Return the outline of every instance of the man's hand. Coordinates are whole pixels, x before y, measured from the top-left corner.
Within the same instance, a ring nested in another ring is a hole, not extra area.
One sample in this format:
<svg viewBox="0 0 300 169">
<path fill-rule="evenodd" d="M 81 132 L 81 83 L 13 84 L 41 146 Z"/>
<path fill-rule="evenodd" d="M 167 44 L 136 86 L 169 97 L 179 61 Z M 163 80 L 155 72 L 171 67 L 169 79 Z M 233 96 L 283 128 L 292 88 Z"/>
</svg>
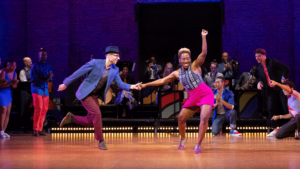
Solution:
<svg viewBox="0 0 300 169">
<path fill-rule="evenodd" d="M 220 95 L 218 93 L 216 96 L 216 101 L 220 103 L 222 99 Z"/>
<path fill-rule="evenodd" d="M 278 82 L 277 82 L 273 80 L 271 80 L 271 85 L 275 85 L 273 86 L 278 85 Z"/>
<path fill-rule="evenodd" d="M 149 64 L 149 69 L 152 70 L 152 66 L 154 65 L 151 61 Z"/>
<path fill-rule="evenodd" d="M 6 84 L 7 82 L 7 80 L 5 79 L 1 80 L 0 79 L 0 84 Z"/>
<path fill-rule="evenodd" d="M 260 81 L 257 85 L 257 89 L 259 90 L 262 90 L 263 85 L 262 85 Z"/>
<path fill-rule="evenodd" d="M 62 91 L 66 89 L 68 87 L 64 84 L 60 84 L 58 90 L 58 91 Z"/>
<path fill-rule="evenodd" d="M 224 68 L 225 70 L 230 67 L 230 63 L 226 63 Z"/>
<path fill-rule="evenodd" d="M 279 117 L 281 116 L 273 116 L 271 120 L 275 120 L 275 121 L 281 118 Z"/>
<path fill-rule="evenodd" d="M 52 71 L 50 71 L 49 75 L 47 77 L 47 81 L 49 81 L 53 76 Z"/>
<path fill-rule="evenodd" d="M 130 89 L 139 90 L 143 89 L 142 88 L 142 83 L 138 83 L 134 85 L 132 85 L 131 84 Z"/>
<path fill-rule="evenodd" d="M 18 83 L 20 81 L 18 80 L 12 79 L 14 80 L 11 80 L 12 85 L 14 85 Z"/>
<path fill-rule="evenodd" d="M 201 35 L 203 36 L 207 36 L 208 32 L 207 30 L 203 29 L 202 30 Z"/>
</svg>

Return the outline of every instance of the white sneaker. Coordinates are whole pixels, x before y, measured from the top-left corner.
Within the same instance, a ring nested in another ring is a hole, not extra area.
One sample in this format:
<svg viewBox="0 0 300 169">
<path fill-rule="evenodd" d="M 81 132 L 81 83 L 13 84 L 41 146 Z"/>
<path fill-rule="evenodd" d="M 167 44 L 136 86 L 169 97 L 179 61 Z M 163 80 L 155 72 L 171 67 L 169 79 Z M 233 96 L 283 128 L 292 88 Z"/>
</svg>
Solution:
<svg viewBox="0 0 300 169">
<path fill-rule="evenodd" d="M 274 130 L 268 134 L 267 137 L 274 137 L 277 132 L 278 131 Z"/>
<path fill-rule="evenodd" d="M 7 138 L 11 138 L 9 137 L 11 136 L 6 133 L 4 133 L 4 136 Z"/>
</svg>

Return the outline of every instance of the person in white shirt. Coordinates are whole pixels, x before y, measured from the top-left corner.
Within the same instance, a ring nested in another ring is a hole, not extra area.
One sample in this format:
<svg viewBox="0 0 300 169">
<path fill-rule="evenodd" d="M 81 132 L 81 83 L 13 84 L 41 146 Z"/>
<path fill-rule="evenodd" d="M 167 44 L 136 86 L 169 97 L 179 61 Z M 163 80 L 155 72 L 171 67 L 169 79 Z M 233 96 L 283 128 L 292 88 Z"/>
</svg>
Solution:
<svg viewBox="0 0 300 169">
<path fill-rule="evenodd" d="M 21 82 L 26 82 L 30 81 L 30 70 L 32 65 L 32 61 L 31 58 L 27 57 L 26 56 L 23 60 L 24 62 L 25 68 L 20 71 L 19 77 Z"/>
<path fill-rule="evenodd" d="M 31 88 L 27 89 L 21 87 L 20 90 L 20 104 L 19 123 L 18 121 L 19 126 L 19 130 L 22 132 L 27 132 L 32 130 L 33 129 L 29 126 L 32 126 L 32 124 L 30 125 L 31 122 L 29 109 L 30 105 L 32 102 L 32 97 L 30 89 Z M 27 57 L 26 56 L 23 60 L 24 62 L 25 68 L 20 71 L 19 78 L 21 83 L 20 84 L 23 82 L 30 82 L 30 71 L 32 64 L 31 58 Z"/>
<path fill-rule="evenodd" d="M 278 87 L 282 88 L 284 94 L 288 96 L 288 100 L 287 102 L 289 110 L 289 114 L 279 115 L 277 115 L 273 116 L 271 120 L 275 121 L 279 119 L 291 119 L 290 121 L 284 124 L 281 128 L 276 131 L 275 138 L 280 139 L 293 136 L 295 135 L 295 130 L 297 129 L 298 130 L 295 139 L 299 139 L 300 137 L 300 93 L 293 89 L 295 89 L 295 84 L 292 82 L 288 80 L 281 84 L 275 81 L 271 80 L 271 84 L 275 86 L 280 86 Z"/>
</svg>

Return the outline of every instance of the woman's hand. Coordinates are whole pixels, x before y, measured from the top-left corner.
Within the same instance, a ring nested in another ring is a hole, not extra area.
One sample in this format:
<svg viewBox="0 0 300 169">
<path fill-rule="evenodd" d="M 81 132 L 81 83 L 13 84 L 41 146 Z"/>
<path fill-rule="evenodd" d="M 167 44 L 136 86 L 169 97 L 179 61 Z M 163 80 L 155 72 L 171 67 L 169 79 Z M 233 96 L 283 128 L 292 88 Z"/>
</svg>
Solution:
<svg viewBox="0 0 300 169">
<path fill-rule="evenodd" d="M 208 32 L 207 30 L 203 29 L 202 30 L 201 35 L 203 36 L 207 36 Z"/>
</svg>

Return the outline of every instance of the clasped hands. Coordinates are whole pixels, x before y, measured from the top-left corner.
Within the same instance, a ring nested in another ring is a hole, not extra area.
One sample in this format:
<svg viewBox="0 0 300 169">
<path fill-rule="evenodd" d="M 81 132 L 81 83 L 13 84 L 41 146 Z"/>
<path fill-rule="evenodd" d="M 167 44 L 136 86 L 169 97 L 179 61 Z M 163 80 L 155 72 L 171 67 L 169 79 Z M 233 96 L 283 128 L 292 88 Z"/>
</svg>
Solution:
<svg viewBox="0 0 300 169">
<path fill-rule="evenodd" d="M 221 95 L 218 94 L 215 96 L 217 104 L 221 103 L 222 99 Z"/>
<path fill-rule="evenodd" d="M 131 84 L 130 89 L 138 90 L 140 90 L 144 87 L 142 87 L 142 83 L 141 82 L 134 85 L 132 85 Z"/>
</svg>

